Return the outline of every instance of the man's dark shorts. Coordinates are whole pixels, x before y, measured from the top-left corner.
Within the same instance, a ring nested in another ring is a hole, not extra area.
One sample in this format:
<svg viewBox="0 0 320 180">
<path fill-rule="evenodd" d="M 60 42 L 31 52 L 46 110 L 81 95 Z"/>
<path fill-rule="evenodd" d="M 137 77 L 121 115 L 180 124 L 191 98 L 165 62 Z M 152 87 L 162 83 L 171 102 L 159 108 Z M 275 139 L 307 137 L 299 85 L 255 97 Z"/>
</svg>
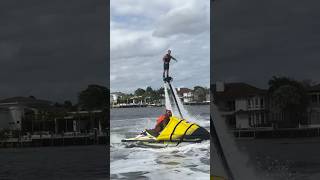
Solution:
<svg viewBox="0 0 320 180">
<path fill-rule="evenodd" d="M 169 68 L 169 63 L 164 63 L 164 70 L 170 69 Z"/>
</svg>

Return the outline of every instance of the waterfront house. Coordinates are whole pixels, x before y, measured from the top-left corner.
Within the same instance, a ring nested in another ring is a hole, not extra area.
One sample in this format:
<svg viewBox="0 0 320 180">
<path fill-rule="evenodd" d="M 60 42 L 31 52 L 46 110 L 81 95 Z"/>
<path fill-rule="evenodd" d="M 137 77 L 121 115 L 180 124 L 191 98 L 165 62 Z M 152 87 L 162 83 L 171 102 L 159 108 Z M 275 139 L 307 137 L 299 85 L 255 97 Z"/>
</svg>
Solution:
<svg viewBox="0 0 320 180">
<path fill-rule="evenodd" d="M 239 129 L 256 128 L 271 127 L 271 124 L 268 120 L 268 105 L 267 90 L 257 88 L 248 84 L 244 83 L 229 83 L 217 82 L 214 86 L 213 102 L 214 102 L 222 113 L 230 127 Z"/>
<path fill-rule="evenodd" d="M 320 127 L 320 84 L 312 86 L 307 89 L 310 102 L 307 110 L 307 114 L 301 117 L 298 122 L 286 122 L 285 120 L 284 113 L 280 109 L 273 105 L 272 97 L 271 99 L 266 90 L 262 89 L 243 83 L 226 83 L 218 82 L 213 86 L 214 90 L 214 96 L 213 94 L 214 104 L 218 107 L 222 114 L 226 119 L 228 124 L 233 128 L 240 129 L 254 128 L 271 127 L 277 128 Z"/>
<path fill-rule="evenodd" d="M 2 129 L 17 130 L 22 130 L 26 125 L 27 127 L 26 118 L 26 114 L 32 112 L 36 114 L 43 109 L 46 109 L 52 105 L 53 104 L 49 101 L 37 99 L 33 97 L 11 97 L 13 98 L 9 98 L 0 100 L 0 130 Z"/>
<path fill-rule="evenodd" d="M 188 103 L 193 101 L 193 93 L 191 89 L 187 88 L 177 88 L 177 92 L 179 97 L 183 103 Z"/>
<path fill-rule="evenodd" d="M 211 100 L 210 90 L 209 90 L 206 95 L 206 102 L 210 102 Z"/>
<path fill-rule="evenodd" d="M 91 132 L 95 130 L 99 133 L 101 133 L 103 129 L 102 127 L 102 123 L 106 121 L 106 113 L 101 110 L 93 110 L 91 111 L 79 111 L 67 112 L 65 116 L 59 118 L 55 118 L 54 120 L 55 128 L 55 133 L 66 133 L 70 132 L 77 133 L 86 133 Z"/>
<path fill-rule="evenodd" d="M 117 102 L 114 100 L 114 97 L 111 93 L 110 96 L 110 106 L 113 107 L 111 106 Z"/>
<path fill-rule="evenodd" d="M 118 92 L 112 92 L 114 93 L 110 93 L 110 104 L 111 106 L 119 103 L 119 98 L 124 95 L 124 93 Z"/>
<path fill-rule="evenodd" d="M 44 132 L 48 133 L 83 132 L 90 132 L 95 131 L 101 132 L 106 125 L 106 120 L 107 116 L 105 111 L 100 110 L 86 111 L 74 111 L 68 112 L 67 108 L 54 106 L 52 102 L 45 100 L 37 99 L 33 97 L 14 97 L 0 100 L 0 130 L 22 131 L 27 133 Z"/>
</svg>

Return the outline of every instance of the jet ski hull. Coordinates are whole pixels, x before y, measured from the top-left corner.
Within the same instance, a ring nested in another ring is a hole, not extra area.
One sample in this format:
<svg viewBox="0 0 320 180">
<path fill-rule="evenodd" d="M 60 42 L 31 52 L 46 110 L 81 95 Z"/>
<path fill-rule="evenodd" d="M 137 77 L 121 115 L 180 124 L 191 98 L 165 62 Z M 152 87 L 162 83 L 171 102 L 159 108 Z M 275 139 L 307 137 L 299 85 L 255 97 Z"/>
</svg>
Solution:
<svg viewBox="0 0 320 180">
<path fill-rule="evenodd" d="M 159 141 L 163 140 L 164 141 L 181 141 L 185 142 L 189 140 L 192 141 L 195 139 L 199 140 L 206 140 L 210 139 L 210 135 L 208 131 L 205 129 L 194 123 L 188 122 L 186 120 L 177 118 L 177 117 L 172 116 L 174 117 L 171 117 L 169 122 L 160 134 L 156 139 Z"/>
<path fill-rule="evenodd" d="M 153 135 L 152 134 L 150 130 L 145 130 L 144 132 L 133 138 L 123 139 L 122 142 L 141 142 L 151 144 L 178 144 L 182 142 L 193 143 L 198 143 L 204 140 L 206 140 L 210 139 L 210 135 L 208 131 L 205 129 L 194 123 L 190 123 L 182 119 L 180 119 L 176 117 L 171 117 L 169 122 L 165 128 L 163 130 L 157 137 Z"/>
</svg>

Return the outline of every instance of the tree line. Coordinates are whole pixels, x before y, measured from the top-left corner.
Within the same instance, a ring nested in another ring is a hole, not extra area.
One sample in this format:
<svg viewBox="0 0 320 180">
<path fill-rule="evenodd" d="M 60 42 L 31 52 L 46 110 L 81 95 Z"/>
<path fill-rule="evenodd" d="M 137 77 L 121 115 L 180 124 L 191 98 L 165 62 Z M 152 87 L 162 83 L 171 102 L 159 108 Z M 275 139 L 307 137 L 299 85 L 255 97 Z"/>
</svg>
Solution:
<svg viewBox="0 0 320 180">
<path fill-rule="evenodd" d="M 134 93 L 124 94 L 126 93 L 120 93 L 121 95 L 119 96 L 118 103 L 127 103 L 130 99 L 134 98 L 139 101 L 150 102 L 154 103 L 159 101 L 164 98 L 164 88 L 162 87 L 158 89 L 154 89 L 150 86 L 149 86 L 144 89 L 143 88 L 139 88 L 134 91 Z M 206 96 L 209 92 L 209 89 L 205 87 L 200 86 L 196 86 L 192 89 L 191 89 L 193 96 L 196 97 L 196 101 L 202 102 L 206 100 Z"/>
</svg>

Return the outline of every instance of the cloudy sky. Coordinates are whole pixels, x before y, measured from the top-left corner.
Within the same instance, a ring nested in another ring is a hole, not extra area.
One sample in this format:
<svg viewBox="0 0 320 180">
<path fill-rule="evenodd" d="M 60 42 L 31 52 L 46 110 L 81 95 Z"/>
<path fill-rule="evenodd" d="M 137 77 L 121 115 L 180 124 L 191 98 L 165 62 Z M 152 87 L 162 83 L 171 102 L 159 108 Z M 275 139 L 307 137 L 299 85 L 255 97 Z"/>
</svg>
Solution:
<svg viewBox="0 0 320 180">
<path fill-rule="evenodd" d="M 213 32 L 212 30 L 214 40 L 212 46 L 214 55 L 212 66 L 212 79 L 217 80 L 231 82 L 237 82 L 241 81 L 246 82 L 262 87 L 267 87 L 267 82 L 273 75 L 288 76 L 298 80 L 311 79 L 320 83 L 320 13 L 319 9 L 320 5 L 320 1 L 314 0 L 307 1 L 293 0 L 272 0 L 268 1 L 238 0 L 216 0 L 214 4 L 212 11 L 214 17 Z"/>
<path fill-rule="evenodd" d="M 62 0 L 52 1 L 33 0 L 26 2 L 17 2 L 13 0 L 4 0 L 0 2 L 0 99 L 15 96 L 28 96 L 32 95 L 38 98 L 46 99 L 54 101 L 60 101 L 69 100 L 76 101 L 78 93 L 90 84 L 108 85 L 108 79 L 107 56 L 107 39 L 108 31 L 107 27 L 106 6 L 105 2 L 98 0 L 71 0 L 66 1 Z"/>
<path fill-rule="evenodd" d="M 133 92 L 137 88 L 143 88 L 150 86 L 154 88 L 158 88 L 162 86 L 162 77 L 163 65 L 162 58 L 168 49 L 172 49 L 172 55 L 178 59 L 178 62 L 171 63 L 170 72 L 174 79 L 174 83 L 176 87 L 193 87 L 196 85 L 209 86 L 210 80 L 210 33 L 209 29 L 210 21 L 210 0 L 172 0 L 168 1 L 158 0 L 111 0 L 110 4 L 111 8 L 110 29 L 110 85 L 111 91 Z"/>
</svg>

